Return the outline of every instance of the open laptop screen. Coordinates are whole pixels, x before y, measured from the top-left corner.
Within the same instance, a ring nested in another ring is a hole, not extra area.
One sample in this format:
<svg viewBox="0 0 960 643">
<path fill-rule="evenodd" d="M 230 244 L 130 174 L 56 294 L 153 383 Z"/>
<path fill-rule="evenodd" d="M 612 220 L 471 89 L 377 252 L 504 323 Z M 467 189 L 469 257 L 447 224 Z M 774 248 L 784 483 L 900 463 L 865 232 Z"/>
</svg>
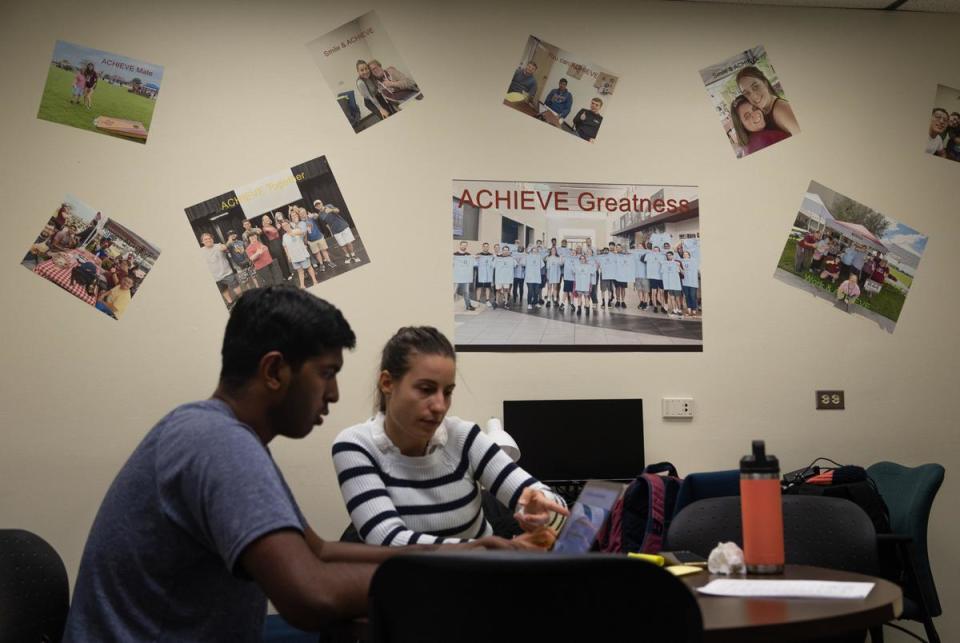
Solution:
<svg viewBox="0 0 960 643">
<path fill-rule="evenodd" d="M 554 552 L 577 554 L 589 552 L 599 532 L 607 520 L 616 501 L 622 492 L 624 485 L 590 480 L 584 487 L 570 511 L 570 515 L 567 519 L 553 547 Z"/>
</svg>

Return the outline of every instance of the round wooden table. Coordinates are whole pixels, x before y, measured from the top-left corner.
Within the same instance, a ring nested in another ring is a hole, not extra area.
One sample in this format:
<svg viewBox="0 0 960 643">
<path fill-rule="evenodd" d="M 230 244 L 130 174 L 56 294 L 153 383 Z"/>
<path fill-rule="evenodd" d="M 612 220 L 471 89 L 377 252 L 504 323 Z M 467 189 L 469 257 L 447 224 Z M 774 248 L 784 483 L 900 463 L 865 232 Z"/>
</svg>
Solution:
<svg viewBox="0 0 960 643">
<path fill-rule="evenodd" d="M 844 581 L 872 582 L 876 585 L 864 600 L 840 599 L 806 599 L 742 598 L 709 596 L 697 592 L 696 588 L 704 585 L 714 578 L 728 578 L 702 573 L 681 577 L 687 586 L 696 594 L 703 618 L 704 630 L 703 643 L 737 643 L 802 641 L 866 630 L 898 617 L 902 611 L 902 592 L 898 586 L 886 580 L 855 573 L 801 565 L 786 565 L 783 575 L 747 576 L 766 579 Z"/>
</svg>

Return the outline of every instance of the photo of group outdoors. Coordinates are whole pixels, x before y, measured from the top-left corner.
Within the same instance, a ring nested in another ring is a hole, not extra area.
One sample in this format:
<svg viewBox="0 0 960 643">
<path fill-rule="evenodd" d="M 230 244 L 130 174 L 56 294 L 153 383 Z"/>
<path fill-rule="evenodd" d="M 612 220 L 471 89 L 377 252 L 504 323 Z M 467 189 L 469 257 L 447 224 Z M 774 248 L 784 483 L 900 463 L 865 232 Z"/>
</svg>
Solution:
<svg viewBox="0 0 960 643">
<path fill-rule="evenodd" d="M 163 67 L 124 56 L 57 40 L 54 50 L 37 118 L 142 143 L 146 142 L 163 74 Z"/>
<path fill-rule="evenodd" d="M 131 300 L 158 259 L 161 250 L 136 234 L 75 197 L 68 195 L 51 215 L 21 261 L 23 266 L 112 318 L 119 319 L 125 312 Z"/>
<path fill-rule="evenodd" d="M 263 286 L 289 283 L 304 289 L 346 273 L 370 261 L 326 158 L 320 157 L 186 208 L 186 214 L 200 248 L 200 253 L 228 309 L 244 291 Z"/>
<path fill-rule="evenodd" d="M 454 180 L 452 191 L 452 274 L 456 348 L 463 351 L 702 351 L 702 312 L 699 215 L 697 187 L 509 181 Z"/>
<path fill-rule="evenodd" d="M 619 76 L 531 35 L 523 50 L 518 67 L 514 70 L 503 101 L 504 105 L 589 142 L 594 142 L 598 136 L 604 113 L 616 88 Z"/>
<path fill-rule="evenodd" d="M 800 131 L 797 119 L 790 104 L 785 97 L 781 84 L 763 46 L 757 46 L 699 72 L 731 145 L 738 158 L 743 157 L 796 134 Z"/>
<path fill-rule="evenodd" d="M 815 182 L 811 182 L 784 247 L 775 274 L 779 281 L 803 290 L 832 303 L 843 312 L 857 314 L 873 321 L 889 332 L 893 332 L 927 244 L 928 237 L 885 215 Z"/>
<path fill-rule="evenodd" d="M 403 61 L 375 12 L 372 11 L 312 41 L 306 45 L 354 131 L 358 133 L 406 109 L 414 101 L 421 100 L 423 95 L 411 72 Z"/>
<path fill-rule="evenodd" d="M 955 161 L 960 161 L 960 90 L 942 85 L 938 85 L 929 125 L 928 138 L 925 151 L 930 154 Z"/>
</svg>

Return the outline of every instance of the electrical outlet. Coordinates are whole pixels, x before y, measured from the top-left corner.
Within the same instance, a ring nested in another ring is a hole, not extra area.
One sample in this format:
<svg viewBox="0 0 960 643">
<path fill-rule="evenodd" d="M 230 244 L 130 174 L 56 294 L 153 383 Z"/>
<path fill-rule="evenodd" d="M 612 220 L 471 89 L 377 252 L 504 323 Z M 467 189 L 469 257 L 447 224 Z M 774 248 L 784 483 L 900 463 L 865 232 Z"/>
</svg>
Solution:
<svg viewBox="0 0 960 643">
<path fill-rule="evenodd" d="M 821 390 L 816 392 L 816 410 L 841 410 L 845 409 L 844 390 Z"/>
<path fill-rule="evenodd" d="M 681 398 L 662 398 L 662 416 L 665 418 L 692 418 L 694 414 L 694 402 L 693 398 L 687 397 Z"/>
</svg>

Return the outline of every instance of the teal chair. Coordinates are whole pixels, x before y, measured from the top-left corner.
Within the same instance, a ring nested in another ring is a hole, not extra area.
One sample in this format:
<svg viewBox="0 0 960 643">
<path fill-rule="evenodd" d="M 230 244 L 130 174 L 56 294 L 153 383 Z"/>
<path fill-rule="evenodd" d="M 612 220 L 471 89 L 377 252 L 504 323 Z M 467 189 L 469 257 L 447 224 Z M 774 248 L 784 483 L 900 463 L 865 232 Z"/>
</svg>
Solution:
<svg viewBox="0 0 960 643">
<path fill-rule="evenodd" d="M 943 481 L 945 472 L 944 467 L 938 464 L 926 464 L 911 468 L 891 462 L 879 462 L 867 468 L 868 475 L 875 483 L 889 510 L 892 535 L 880 535 L 881 546 L 885 541 L 896 548 L 902 571 L 900 578 L 893 578 L 904 588 L 904 611 L 901 618 L 922 622 L 930 643 L 939 643 L 940 639 L 932 619 L 942 613 L 929 561 L 927 541 L 928 521 L 934 499 Z"/>
</svg>

